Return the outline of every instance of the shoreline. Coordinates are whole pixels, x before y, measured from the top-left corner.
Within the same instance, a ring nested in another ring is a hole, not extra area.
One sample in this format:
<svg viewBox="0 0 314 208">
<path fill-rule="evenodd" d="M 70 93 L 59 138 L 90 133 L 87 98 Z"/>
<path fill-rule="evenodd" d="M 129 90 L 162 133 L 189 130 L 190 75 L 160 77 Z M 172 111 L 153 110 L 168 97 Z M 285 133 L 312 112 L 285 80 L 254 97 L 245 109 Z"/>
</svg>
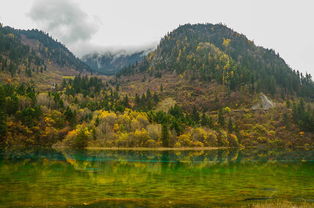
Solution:
<svg viewBox="0 0 314 208">
<path fill-rule="evenodd" d="M 206 150 L 210 150 L 229 149 L 233 149 L 230 147 L 158 147 L 154 148 L 150 147 L 87 147 L 84 149 L 89 150 L 127 150 L 150 151 L 186 151 L 193 150 L 197 151 Z"/>
</svg>

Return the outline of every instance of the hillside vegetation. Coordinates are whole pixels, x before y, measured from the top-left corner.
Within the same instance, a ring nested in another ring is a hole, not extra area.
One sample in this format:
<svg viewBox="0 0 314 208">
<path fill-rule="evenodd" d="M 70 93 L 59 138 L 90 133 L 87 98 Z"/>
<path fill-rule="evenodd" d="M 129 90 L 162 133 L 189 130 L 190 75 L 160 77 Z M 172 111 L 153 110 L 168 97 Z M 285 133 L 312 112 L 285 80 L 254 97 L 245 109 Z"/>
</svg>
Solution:
<svg viewBox="0 0 314 208">
<path fill-rule="evenodd" d="M 160 76 L 166 71 L 174 72 L 183 76 L 191 80 L 198 80 L 208 82 L 214 80 L 232 90 L 246 89 L 251 92 L 261 92 L 268 93 L 272 95 L 279 95 L 283 96 L 294 95 L 313 98 L 314 85 L 310 74 L 303 74 L 290 68 L 281 57 L 272 50 L 258 47 L 243 35 L 238 33 L 223 25 L 201 24 L 193 25 L 187 24 L 169 33 L 163 38 L 155 51 L 149 54 L 144 62 L 130 68 L 126 68 L 121 74 L 128 74 L 145 71 L 155 76 Z"/>
<path fill-rule="evenodd" d="M 54 83 L 61 83 L 63 76 L 76 75 L 80 73 L 85 73 L 91 71 L 89 67 L 72 54 L 65 46 L 51 38 L 49 35 L 41 31 L 35 30 L 19 30 L 9 27 L 0 25 L 0 80 L 7 82 L 27 82 L 32 80 L 43 89 L 49 89 Z"/>
<path fill-rule="evenodd" d="M 43 73 L 40 69 L 33 71 L 28 78 L 19 83 L 5 80 L 0 84 L 0 136 L 2 145 L 41 145 L 78 148 L 93 147 L 234 147 L 269 146 L 281 147 L 286 146 L 314 146 L 314 109 L 312 101 L 314 92 L 314 85 L 310 75 L 294 71 L 273 51 L 256 46 L 244 36 L 233 31 L 225 26 L 207 24 L 205 25 L 184 25 L 165 36 L 155 51 L 148 54 L 143 61 L 127 67 L 114 77 L 94 76 L 88 75 L 82 64 L 66 49 L 49 39 L 47 35 L 37 31 L 31 31 L 32 36 L 25 35 L 26 31 L 10 33 L 3 32 L 3 41 L 12 44 L 1 52 L 3 58 L 17 65 L 17 73 L 11 73 L 7 66 L 0 74 L 14 79 L 27 70 L 44 66 Z M 14 44 L 26 51 L 23 56 L 9 57 Z M 266 100 L 271 100 L 275 103 L 270 108 L 256 107 L 261 105 L 260 92 Z M 59 83 L 48 90 L 40 87 L 42 82 L 50 82 L 57 79 Z M 58 79 L 43 75 L 57 75 Z M 67 72 L 69 76 L 64 76 L 60 71 Z M 61 56 L 57 51 L 63 51 Z M 8 31 L 13 29 L 1 28 Z M 48 38 L 45 43 L 44 37 Z"/>
</svg>

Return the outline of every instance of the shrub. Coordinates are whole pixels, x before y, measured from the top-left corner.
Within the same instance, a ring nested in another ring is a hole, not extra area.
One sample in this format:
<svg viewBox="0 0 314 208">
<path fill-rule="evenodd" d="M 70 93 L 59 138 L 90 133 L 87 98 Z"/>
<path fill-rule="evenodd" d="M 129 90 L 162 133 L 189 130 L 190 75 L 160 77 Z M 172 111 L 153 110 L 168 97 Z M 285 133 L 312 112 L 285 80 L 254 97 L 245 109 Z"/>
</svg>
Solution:
<svg viewBox="0 0 314 208">
<path fill-rule="evenodd" d="M 234 147 L 238 147 L 239 146 L 239 142 L 237 136 L 234 134 L 229 134 L 228 138 L 229 144 L 229 146 Z"/>
<path fill-rule="evenodd" d="M 91 139 L 93 135 L 92 130 L 84 125 L 78 125 L 75 130 L 73 130 L 68 133 L 63 141 L 61 146 L 74 148 L 75 149 L 83 149 L 87 146 L 88 140 L 90 140 Z"/>
</svg>

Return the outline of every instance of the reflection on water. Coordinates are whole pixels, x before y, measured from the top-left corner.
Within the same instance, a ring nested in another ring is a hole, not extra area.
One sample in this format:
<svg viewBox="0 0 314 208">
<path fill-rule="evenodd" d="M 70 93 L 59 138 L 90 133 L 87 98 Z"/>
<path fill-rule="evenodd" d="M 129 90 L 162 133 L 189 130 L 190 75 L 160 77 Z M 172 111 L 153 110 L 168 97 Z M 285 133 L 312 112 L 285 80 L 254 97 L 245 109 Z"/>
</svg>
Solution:
<svg viewBox="0 0 314 208">
<path fill-rule="evenodd" d="M 60 152 L 53 150 L 8 150 L 0 152 L 0 207 L 118 207 L 197 207 L 220 206 L 238 206 L 261 200 L 273 200 L 310 201 L 314 199 L 314 150 L 295 150 L 287 151 L 244 149 L 246 150 L 230 149 L 231 150 L 179 151 L 95 151 L 74 152 L 68 151 Z"/>
</svg>

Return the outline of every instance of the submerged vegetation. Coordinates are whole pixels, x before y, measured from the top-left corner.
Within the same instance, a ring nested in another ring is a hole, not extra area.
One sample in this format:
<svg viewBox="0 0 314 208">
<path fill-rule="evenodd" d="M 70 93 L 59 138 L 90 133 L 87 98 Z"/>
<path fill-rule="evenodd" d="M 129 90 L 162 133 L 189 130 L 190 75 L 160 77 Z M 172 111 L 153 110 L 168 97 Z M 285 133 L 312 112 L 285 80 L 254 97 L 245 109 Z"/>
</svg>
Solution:
<svg viewBox="0 0 314 208">
<path fill-rule="evenodd" d="M 0 151 L 0 183 L 3 188 L 0 191 L 0 201 L 2 207 L 52 207 L 56 208 L 73 207 L 106 207 L 115 208 L 128 207 L 132 208 L 185 207 L 195 208 L 216 207 L 277 207 L 311 207 L 314 192 L 312 188 L 314 184 L 313 150 L 307 149 L 283 149 L 282 151 L 273 149 L 238 149 L 234 148 L 202 151 L 189 150 L 181 151 L 147 151 L 114 150 L 110 151 L 96 150 L 75 151 L 71 150 L 45 150 L 28 148 L 15 150 Z"/>
</svg>

